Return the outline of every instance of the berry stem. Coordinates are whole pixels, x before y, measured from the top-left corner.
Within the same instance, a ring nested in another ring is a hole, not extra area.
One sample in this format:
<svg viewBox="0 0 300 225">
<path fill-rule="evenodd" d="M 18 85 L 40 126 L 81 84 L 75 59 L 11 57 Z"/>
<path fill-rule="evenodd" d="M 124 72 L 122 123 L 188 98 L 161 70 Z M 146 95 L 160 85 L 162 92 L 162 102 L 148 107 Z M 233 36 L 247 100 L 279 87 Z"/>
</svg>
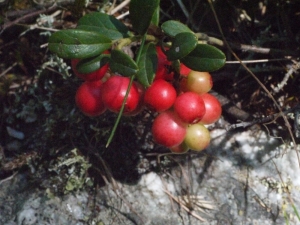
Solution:
<svg viewBox="0 0 300 225">
<path fill-rule="evenodd" d="M 121 50 L 123 47 L 128 46 L 132 43 L 137 41 L 141 39 L 141 36 L 134 36 L 132 37 L 120 39 L 114 42 L 115 43 L 117 44 L 115 49 Z M 147 35 L 149 34 L 142 36 L 142 39 L 145 39 L 147 41 L 155 42 L 155 43 L 159 41 L 155 36 L 151 35 Z"/>
<path fill-rule="evenodd" d="M 129 85 L 128 86 L 120 111 L 116 120 L 113 127 L 107 142 L 106 147 L 107 148 L 111 142 L 114 136 L 122 115 L 124 110 L 126 101 L 128 97 L 130 90 L 131 87 L 135 78 L 135 75 L 131 76 Z M 136 59 L 137 65 L 140 59 L 142 50 L 144 46 L 146 39 L 146 35 L 147 34 L 143 35 L 141 45 L 137 54 L 137 55 Z"/>
</svg>

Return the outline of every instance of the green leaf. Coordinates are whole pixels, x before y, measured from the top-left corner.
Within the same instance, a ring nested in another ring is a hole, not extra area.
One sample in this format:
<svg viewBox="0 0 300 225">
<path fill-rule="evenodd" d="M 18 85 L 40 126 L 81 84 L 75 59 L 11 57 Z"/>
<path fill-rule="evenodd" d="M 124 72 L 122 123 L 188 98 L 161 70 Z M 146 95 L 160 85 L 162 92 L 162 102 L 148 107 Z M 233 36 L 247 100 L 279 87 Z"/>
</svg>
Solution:
<svg viewBox="0 0 300 225">
<path fill-rule="evenodd" d="M 188 32 L 183 32 L 185 33 L 180 33 L 176 35 L 172 42 L 172 46 L 171 47 L 166 53 L 168 60 L 171 61 L 177 60 L 182 58 L 186 56 L 197 46 L 198 40 L 195 34 Z"/>
<path fill-rule="evenodd" d="M 95 57 L 89 58 L 84 59 L 80 60 L 76 67 L 77 71 L 84 74 L 93 72 L 97 70 L 103 66 L 108 63 L 110 58 L 108 54 L 102 54 L 100 55 Z"/>
<path fill-rule="evenodd" d="M 155 46 L 153 43 L 149 43 L 144 46 L 144 47 L 141 53 L 140 59 L 138 64 L 139 70 L 137 74 L 137 78 L 140 83 L 144 86 L 147 87 L 151 85 L 154 79 L 156 71 L 157 65 L 158 60 Z"/>
<path fill-rule="evenodd" d="M 135 61 L 126 54 L 123 52 L 119 50 L 112 50 L 111 52 L 111 56 L 110 67 L 111 71 L 115 73 L 118 73 L 124 76 L 130 76 L 135 75 L 138 71 L 138 67 Z"/>
<path fill-rule="evenodd" d="M 114 40 L 124 38 L 129 36 L 128 33 L 129 32 L 127 27 L 113 16 L 98 12 L 94 12 L 84 16 L 78 21 L 78 25 L 76 29 L 91 31 L 97 32 L 101 34 L 106 36 L 112 40 Z"/>
<path fill-rule="evenodd" d="M 151 24 L 155 25 L 153 26 L 158 26 L 160 17 L 159 15 L 160 11 L 160 7 L 158 6 L 154 12 L 154 13 L 151 20 Z"/>
<path fill-rule="evenodd" d="M 175 37 L 177 34 L 185 32 L 194 33 L 188 27 L 180 22 L 173 20 L 169 20 L 165 22 L 161 25 L 161 28 L 165 34 L 171 37 Z"/>
<path fill-rule="evenodd" d="M 140 35 L 144 35 L 146 33 L 155 12 L 159 6 L 160 1 L 158 0 L 131 0 L 129 7 L 129 9 L 130 17 L 133 29 L 139 33 Z"/>
<path fill-rule="evenodd" d="M 49 50 L 55 53 L 60 57 L 69 59 L 78 58 L 87 58 L 99 55 L 104 51 L 110 48 L 112 44 L 111 40 L 105 36 L 95 32 L 72 29 L 68 30 L 63 30 L 56 32 L 50 36 L 48 46 Z"/>
<path fill-rule="evenodd" d="M 194 50 L 189 54 L 185 57 L 181 59 L 181 62 L 188 67 L 193 70 L 199 71 L 208 72 L 214 71 L 220 69 L 225 64 L 226 60 L 225 54 L 222 51 L 215 47 L 207 44 L 198 44 Z"/>
</svg>

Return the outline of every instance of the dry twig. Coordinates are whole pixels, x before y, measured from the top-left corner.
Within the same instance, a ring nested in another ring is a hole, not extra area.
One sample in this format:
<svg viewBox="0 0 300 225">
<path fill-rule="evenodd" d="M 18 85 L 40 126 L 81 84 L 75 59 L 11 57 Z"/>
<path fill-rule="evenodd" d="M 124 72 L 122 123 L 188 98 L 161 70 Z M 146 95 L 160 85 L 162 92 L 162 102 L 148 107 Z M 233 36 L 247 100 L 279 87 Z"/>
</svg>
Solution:
<svg viewBox="0 0 300 225">
<path fill-rule="evenodd" d="M 166 190 L 162 190 L 183 208 L 183 209 L 193 216 L 199 220 L 203 222 L 206 222 L 206 220 L 194 212 L 194 210 L 199 211 L 203 213 L 207 213 L 203 210 L 205 209 L 209 209 L 210 210 L 214 209 L 214 207 L 211 203 L 210 201 L 203 200 L 203 197 L 201 196 L 191 196 L 187 197 L 187 196 L 176 197 L 172 195 L 169 191 Z M 193 200 L 194 204 L 196 207 L 192 209 L 188 208 L 186 203 L 189 199 Z"/>
</svg>

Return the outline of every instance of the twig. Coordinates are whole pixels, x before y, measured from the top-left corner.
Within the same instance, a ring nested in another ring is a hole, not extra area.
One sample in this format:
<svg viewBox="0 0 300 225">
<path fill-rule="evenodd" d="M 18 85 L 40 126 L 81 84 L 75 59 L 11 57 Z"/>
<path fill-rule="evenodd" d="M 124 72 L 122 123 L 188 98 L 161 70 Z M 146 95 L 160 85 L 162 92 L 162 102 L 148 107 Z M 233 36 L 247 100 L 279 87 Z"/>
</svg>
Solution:
<svg viewBox="0 0 300 225">
<path fill-rule="evenodd" d="M 131 211 L 132 212 L 139 217 L 142 223 L 145 224 L 145 220 L 133 207 L 131 203 L 120 194 L 118 192 L 114 191 L 117 196 L 126 204 Z"/>
<path fill-rule="evenodd" d="M 15 172 L 10 176 L 0 181 L 0 185 L 5 182 L 9 180 L 13 179 L 18 172 L 17 170 L 16 172 Z"/>
<path fill-rule="evenodd" d="M 185 210 L 190 214 L 196 218 L 203 222 L 206 222 L 206 220 L 200 216 L 198 215 L 187 207 L 180 201 L 179 200 L 179 199 L 174 196 L 169 192 L 166 190 L 162 190 L 168 195 L 175 201 Z"/>
<path fill-rule="evenodd" d="M 6 74 L 12 69 L 14 68 L 12 67 L 14 67 L 19 63 L 15 62 L 14 64 L 9 67 L 0 74 L 0 77 L 4 76 Z"/>
<path fill-rule="evenodd" d="M 192 28 L 195 30 L 197 29 L 195 24 L 193 20 L 193 18 L 196 11 L 197 13 L 197 10 L 201 0 L 197 0 L 196 2 L 192 2 L 196 4 L 193 5 L 193 7 L 190 11 L 189 17 L 187 21 L 186 20 L 186 24 L 191 24 Z M 194 1 L 196 0 L 192 0 Z"/>
<path fill-rule="evenodd" d="M 117 12 L 123 8 L 127 5 L 129 4 L 130 0 L 126 0 L 124 1 L 120 4 L 111 10 L 109 13 L 111 15 L 115 14 Z"/>
<path fill-rule="evenodd" d="M 285 75 L 283 79 L 277 86 L 278 87 L 273 87 L 273 91 L 276 93 L 277 93 L 286 85 L 288 80 L 294 72 L 295 74 L 296 72 L 300 67 L 300 62 L 297 62 L 293 60 L 294 63 Z"/>
<path fill-rule="evenodd" d="M 281 116 L 283 115 L 280 113 L 275 113 L 277 114 L 273 114 L 266 117 L 256 119 L 252 121 L 247 122 L 243 122 L 235 124 L 230 125 L 225 128 L 227 131 L 235 129 L 241 127 L 245 128 L 253 125 L 258 124 L 269 122 L 275 120 Z M 287 113 L 295 112 L 296 109 L 299 109 L 299 105 L 296 106 L 283 112 L 281 112 L 285 115 L 289 114 Z"/>
<path fill-rule="evenodd" d="M 270 122 L 268 121 L 276 120 L 279 116 L 280 118 L 280 113 L 276 114 L 274 114 L 266 117 L 257 119 L 250 122 L 243 122 L 235 124 L 232 124 L 225 127 L 226 131 L 227 131 L 242 127 L 245 128 L 256 124 Z"/>
<path fill-rule="evenodd" d="M 273 62 L 284 61 L 290 61 L 290 59 L 286 58 L 281 58 L 277 59 L 268 59 L 252 60 L 241 60 L 242 63 L 246 64 L 261 63 Z M 240 64 L 240 61 L 226 61 L 226 64 Z"/>
<path fill-rule="evenodd" d="M 187 17 L 188 20 L 190 17 L 189 13 L 182 1 L 183 0 L 177 0 L 178 5 L 182 8 L 181 9 L 186 17 Z"/>
<path fill-rule="evenodd" d="M 126 12 L 116 17 L 117 19 L 121 19 L 128 15 L 129 15 L 129 11 Z"/>
<path fill-rule="evenodd" d="M 38 18 L 36 23 L 31 25 L 27 25 L 29 28 L 20 34 L 20 36 L 24 35 L 24 34 L 29 31 L 27 30 L 32 30 L 37 29 L 49 31 L 55 32 L 59 30 L 57 29 L 55 29 L 50 27 L 46 27 L 42 26 L 43 24 L 47 23 L 50 18 L 54 21 L 54 17 L 55 17 L 62 13 L 62 11 L 60 10 L 58 10 L 56 11 L 52 14 L 48 16 L 40 18 L 39 20 Z"/>
<path fill-rule="evenodd" d="M 55 32 L 60 30 L 58 29 L 57 29 L 46 27 L 42 27 L 36 24 L 32 25 L 29 27 L 29 31 L 30 30 L 38 29 L 43 30 Z M 22 32 L 21 36 L 23 34 Z"/>
<path fill-rule="evenodd" d="M 264 48 L 257 46 L 253 45 L 249 45 L 232 43 L 226 41 L 226 42 L 214 37 L 211 37 L 204 33 L 196 33 L 196 35 L 198 38 L 198 39 L 206 42 L 213 45 L 217 45 L 223 47 L 227 47 L 227 45 L 234 49 L 259 53 L 264 54 L 277 54 L 293 56 L 298 56 L 300 52 L 296 51 L 285 50 L 269 48 Z"/>
<path fill-rule="evenodd" d="M 101 171 L 95 167 L 93 168 L 96 169 L 98 171 L 99 171 L 100 174 L 104 180 L 106 184 L 111 183 L 112 186 L 114 191 L 117 192 L 116 190 L 120 189 L 119 188 L 118 184 L 117 183 L 113 177 L 110 170 L 107 166 L 105 162 L 100 155 L 96 154 L 93 154 L 101 163 L 103 167 L 104 173 L 103 175 L 103 171 Z M 105 175 L 106 173 L 106 177 Z"/>
<path fill-rule="evenodd" d="M 117 0 L 113 0 L 113 1 L 110 8 L 107 10 L 107 14 L 112 15 L 110 13 L 113 8 L 115 7 L 116 3 Z"/>
</svg>

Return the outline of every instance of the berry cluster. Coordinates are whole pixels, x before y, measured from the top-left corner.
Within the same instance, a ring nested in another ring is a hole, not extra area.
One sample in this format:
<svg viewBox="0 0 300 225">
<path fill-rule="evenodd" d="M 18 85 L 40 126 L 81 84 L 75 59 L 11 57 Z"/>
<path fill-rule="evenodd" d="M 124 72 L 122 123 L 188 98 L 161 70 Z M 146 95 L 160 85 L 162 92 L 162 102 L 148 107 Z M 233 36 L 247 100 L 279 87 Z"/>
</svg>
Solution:
<svg viewBox="0 0 300 225">
<path fill-rule="evenodd" d="M 81 111 L 86 115 L 91 116 L 98 116 L 108 110 L 119 114 L 126 94 L 127 93 L 127 99 L 124 105 L 123 115 L 129 116 L 138 114 L 145 106 L 153 111 L 158 113 L 153 122 L 152 128 L 152 132 L 155 142 L 169 148 L 172 152 L 183 153 L 190 149 L 198 151 L 205 149 L 208 145 L 210 141 L 210 133 L 205 125 L 213 123 L 219 119 L 222 110 L 219 101 L 212 95 L 208 93 L 213 85 L 212 78 L 208 72 L 203 72 L 193 71 L 184 65 L 180 63 L 180 77 L 175 79 L 175 73 L 172 69 L 172 63 L 167 58 L 160 47 L 156 47 L 158 62 L 156 73 L 153 83 L 146 90 L 138 81 L 133 81 L 130 90 L 126 93 L 130 84 L 130 79 L 131 78 L 109 73 L 109 65 L 106 64 L 96 71 L 88 74 L 82 74 L 77 71 L 76 66 L 79 60 L 75 59 L 72 60 L 72 69 L 77 76 L 85 81 L 78 89 L 75 96 L 76 104 Z"/>
</svg>

